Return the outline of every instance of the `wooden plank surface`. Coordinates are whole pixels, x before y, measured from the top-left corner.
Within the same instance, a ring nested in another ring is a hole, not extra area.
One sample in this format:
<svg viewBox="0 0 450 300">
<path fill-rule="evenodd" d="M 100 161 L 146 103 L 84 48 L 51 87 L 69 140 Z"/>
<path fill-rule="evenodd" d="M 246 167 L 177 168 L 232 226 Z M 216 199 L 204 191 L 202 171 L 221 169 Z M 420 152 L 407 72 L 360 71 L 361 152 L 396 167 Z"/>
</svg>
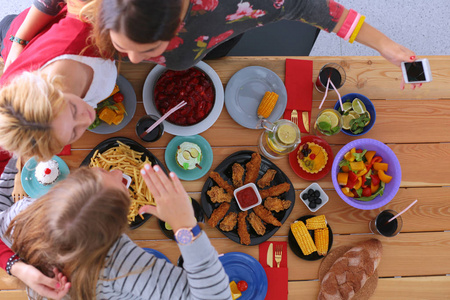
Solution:
<svg viewBox="0 0 450 300">
<path fill-rule="evenodd" d="M 450 57 L 444 56 L 429 56 L 434 81 L 417 90 L 400 89 L 401 71 L 380 57 L 295 57 L 299 59 L 310 59 L 314 61 L 312 81 L 316 78 L 320 68 L 327 62 L 337 62 L 344 66 L 347 74 L 347 81 L 340 91 L 342 95 L 351 92 L 361 93 L 373 100 L 377 114 L 375 126 L 364 138 L 374 138 L 387 144 L 396 153 L 402 168 L 401 187 L 393 200 L 382 208 L 367 211 L 354 209 L 339 198 L 333 187 L 330 173 L 318 182 L 331 199 L 319 212 L 325 214 L 334 234 L 333 247 L 354 244 L 359 241 L 375 237 L 382 241 L 384 251 L 379 270 L 380 279 L 373 299 L 444 299 L 450 292 L 450 253 L 450 203 L 449 199 L 450 183 L 450 135 L 447 128 L 450 123 L 450 96 L 448 92 L 450 73 Z M 76 168 L 93 147 L 109 137 L 124 136 L 139 141 L 133 129 L 138 119 L 145 114 L 142 102 L 142 88 L 146 77 L 154 65 L 145 63 L 137 65 L 122 62 L 119 72 L 128 79 L 135 89 L 138 101 L 136 113 L 129 125 L 118 133 L 101 135 L 88 132 L 78 141 L 72 145 L 72 155 L 63 157 L 71 169 Z M 245 149 L 256 151 L 258 138 L 262 131 L 243 128 L 232 119 L 224 108 L 217 122 L 201 135 L 207 139 L 213 148 L 214 159 L 212 169 L 234 152 Z M 319 288 L 317 274 L 320 261 L 312 262 L 301 260 L 289 249 L 287 253 L 289 265 L 289 299 L 316 299 Z M 230 57 L 207 62 L 218 74 L 225 86 L 233 74 L 242 68 L 255 65 L 266 67 L 274 71 L 284 80 L 285 62 L 286 57 Z M 158 227 L 157 218 L 153 217 L 139 229 L 128 232 L 130 236 L 140 246 L 161 250 L 175 264 L 180 254 L 176 243 L 166 238 Z M 415 199 L 420 199 L 404 216 L 402 232 L 393 239 L 375 236 L 369 232 L 368 222 L 382 210 L 387 208 L 400 211 Z M 296 203 L 288 219 L 270 240 L 286 242 L 290 224 L 299 217 L 311 213 L 298 197 L 300 192 L 311 183 L 300 178 L 292 171 L 287 158 L 274 161 L 291 180 L 296 190 Z M 259 255 L 258 247 L 243 246 L 231 241 L 216 229 L 201 224 L 219 253 L 235 251 L 244 252 L 258 259 Z M 4 273 L 0 272 L 0 299 L 26 299 L 23 289 Z M 165 146 L 174 137 L 167 133 L 156 143 L 141 143 L 163 162 Z M 200 192 L 207 178 L 206 174 L 197 181 L 183 181 L 184 186 L 196 201 L 200 201 Z M 347 143 L 357 138 L 340 134 L 326 139 L 331 146 L 334 155 Z M 312 120 L 314 120 L 323 95 L 314 90 Z M 324 107 L 332 107 L 337 98 L 335 92 L 330 92 Z"/>
</svg>

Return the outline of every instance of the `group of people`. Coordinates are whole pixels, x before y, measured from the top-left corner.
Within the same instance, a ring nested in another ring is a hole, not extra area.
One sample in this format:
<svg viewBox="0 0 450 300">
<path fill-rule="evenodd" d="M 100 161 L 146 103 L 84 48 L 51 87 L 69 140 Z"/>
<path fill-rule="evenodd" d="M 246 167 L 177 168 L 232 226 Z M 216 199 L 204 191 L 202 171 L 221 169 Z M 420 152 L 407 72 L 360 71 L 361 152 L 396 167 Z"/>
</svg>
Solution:
<svg viewBox="0 0 450 300">
<path fill-rule="evenodd" d="M 349 10 L 332 0 L 105 0 L 70 0 L 67 4 L 62 0 L 34 0 L 33 6 L 16 16 L 8 16 L 0 22 L 1 55 L 6 65 L 0 80 L 0 147 L 14 154 L 0 178 L 0 234 L 7 245 L 0 245 L 0 266 L 30 286 L 29 294 L 59 299 L 67 295 L 75 299 L 109 298 L 114 299 L 230 299 L 228 278 L 206 234 L 198 229 L 190 201 L 178 178 L 172 173 L 167 177 L 159 166 L 145 166 L 140 173 L 155 198 L 156 207 L 143 207 L 140 212 L 148 212 L 171 224 L 174 231 L 185 231 L 191 234 L 192 241 L 177 243 L 185 261 L 182 269 L 146 253 L 125 235 L 128 226 L 126 216 L 130 202 L 128 191 L 121 183 L 121 171 L 106 172 L 101 169 L 79 168 L 39 199 L 26 198 L 16 203 L 11 200 L 17 157 L 35 157 L 39 160 L 48 160 L 65 146 L 78 140 L 95 118 L 95 107 L 112 92 L 117 78 L 116 60 L 128 60 L 134 63 L 151 61 L 175 70 L 186 69 L 218 52 L 226 54 L 231 41 L 251 29 L 284 19 L 305 22 L 350 41 L 357 41 L 376 50 L 389 61 L 398 66 L 403 61 L 414 61 L 415 53 L 396 43 L 365 22 L 365 17 L 353 10 Z"/>
</svg>

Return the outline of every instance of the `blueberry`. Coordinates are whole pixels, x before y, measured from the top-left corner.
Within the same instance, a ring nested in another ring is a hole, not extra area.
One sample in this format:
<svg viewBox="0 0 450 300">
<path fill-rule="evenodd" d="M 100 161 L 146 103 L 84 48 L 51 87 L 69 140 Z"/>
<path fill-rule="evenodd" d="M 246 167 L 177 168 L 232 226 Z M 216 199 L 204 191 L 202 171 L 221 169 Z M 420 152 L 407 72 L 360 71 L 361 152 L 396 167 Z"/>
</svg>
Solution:
<svg viewBox="0 0 450 300">
<path fill-rule="evenodd" d="M 316 207 L 316 203 L 311 201 L 308 206 L 310 207 L 308 208 L 315 209 Z"/>
<path fill-rule="evenodd" d="M 319 197 L 320 195 L 320 191 L 316 190 L 314 194 L 315 194 L 315 196 Z"/>
<path fill-rule="evenodd" d="M 308 190 L 308 195 L 310 195 L 314 194 L 314 190 L 313 189 L 309 189 L 311 190 Z"/>
<path fill-rule="evenodd" d="M 318 206 L 319 205 L 322 203 L 322 199 L 319 197 L 320 198 L 316 198 L 315 202 Z"/>
<path fill-rule="evenodd" d="M 303 193 L 305 194 L 302 194 L 301 198 L 305 201 L 308 200 L 309 196 L 307 193 Z"/>
</svg>

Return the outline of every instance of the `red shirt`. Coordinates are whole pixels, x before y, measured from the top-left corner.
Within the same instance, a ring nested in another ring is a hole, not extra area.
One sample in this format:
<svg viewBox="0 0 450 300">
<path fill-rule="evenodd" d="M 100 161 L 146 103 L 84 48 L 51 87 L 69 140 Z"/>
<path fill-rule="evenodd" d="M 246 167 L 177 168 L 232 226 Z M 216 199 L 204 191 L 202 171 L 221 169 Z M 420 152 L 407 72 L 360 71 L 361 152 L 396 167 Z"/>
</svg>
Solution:
<svg viewBox="0 0 450 300">
<path fill-rule="evenodd" d="M 0 86 L 4 84 L 16 76 L 26 71 L 33 71 L 39 69 L 49 61 L 54 58 L 64 54 L 69 54 L 78 55 L 83 51 L 82 55 L 90 57 L 100 57 L 97 47 L 89 46 L 86 40 L 90 34 L 92 26 L 82 21 L 67 13 L 67 7 L 64 7 L 44 29 L 30 41 L 16 60 L 9 66 L 7 70 L 2 76 L 0 80 Z M 6 35 L 2 55 L 5 61 L 10 50 L 12 42 L 9 40 L 9 36 L 15 34 L 27 15 L 29 8 L 17 16 L 12 23 Z"/>
</svg>

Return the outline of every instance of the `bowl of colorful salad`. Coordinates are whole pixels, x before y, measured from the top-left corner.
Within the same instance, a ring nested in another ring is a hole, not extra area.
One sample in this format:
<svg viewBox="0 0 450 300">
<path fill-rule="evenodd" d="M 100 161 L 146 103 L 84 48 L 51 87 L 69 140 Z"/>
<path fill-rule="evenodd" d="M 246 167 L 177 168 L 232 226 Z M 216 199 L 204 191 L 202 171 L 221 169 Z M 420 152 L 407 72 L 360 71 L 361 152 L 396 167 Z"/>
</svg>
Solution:
<svg viewBox="0 0 450 300">
<path fill-rule="evenodd" d="M 373 139 L 359 139 L 346 144 L 336 155 L 331 169 L 333 185 L 337 193 L 345 202 L 354 207 L 365 210 L 375 209 L 383 206 L 390 202 L 396 194 L 400 186 L 401 180 L 401 169 L 400 164 L 394 152 L 388 146 L 381 142 Z"/>
<path fill-rule="evenodd" d="M 365 96 L 361 94 L 355 93 L 350 93 L 343 96 L 342 99 L 343 106 L 341 108 L 339 100 L 335 103 L 334 109 L 338 111 L 342 116 L 342 121 L 343 123 L 341 131 L 345 134 L 352 136 L 359 136 L 363 135 L 369 131 L 374 125 L 376 118 L 376 113 L 375 108 L 373 104 L 370 99 Z"/>
</svg>

